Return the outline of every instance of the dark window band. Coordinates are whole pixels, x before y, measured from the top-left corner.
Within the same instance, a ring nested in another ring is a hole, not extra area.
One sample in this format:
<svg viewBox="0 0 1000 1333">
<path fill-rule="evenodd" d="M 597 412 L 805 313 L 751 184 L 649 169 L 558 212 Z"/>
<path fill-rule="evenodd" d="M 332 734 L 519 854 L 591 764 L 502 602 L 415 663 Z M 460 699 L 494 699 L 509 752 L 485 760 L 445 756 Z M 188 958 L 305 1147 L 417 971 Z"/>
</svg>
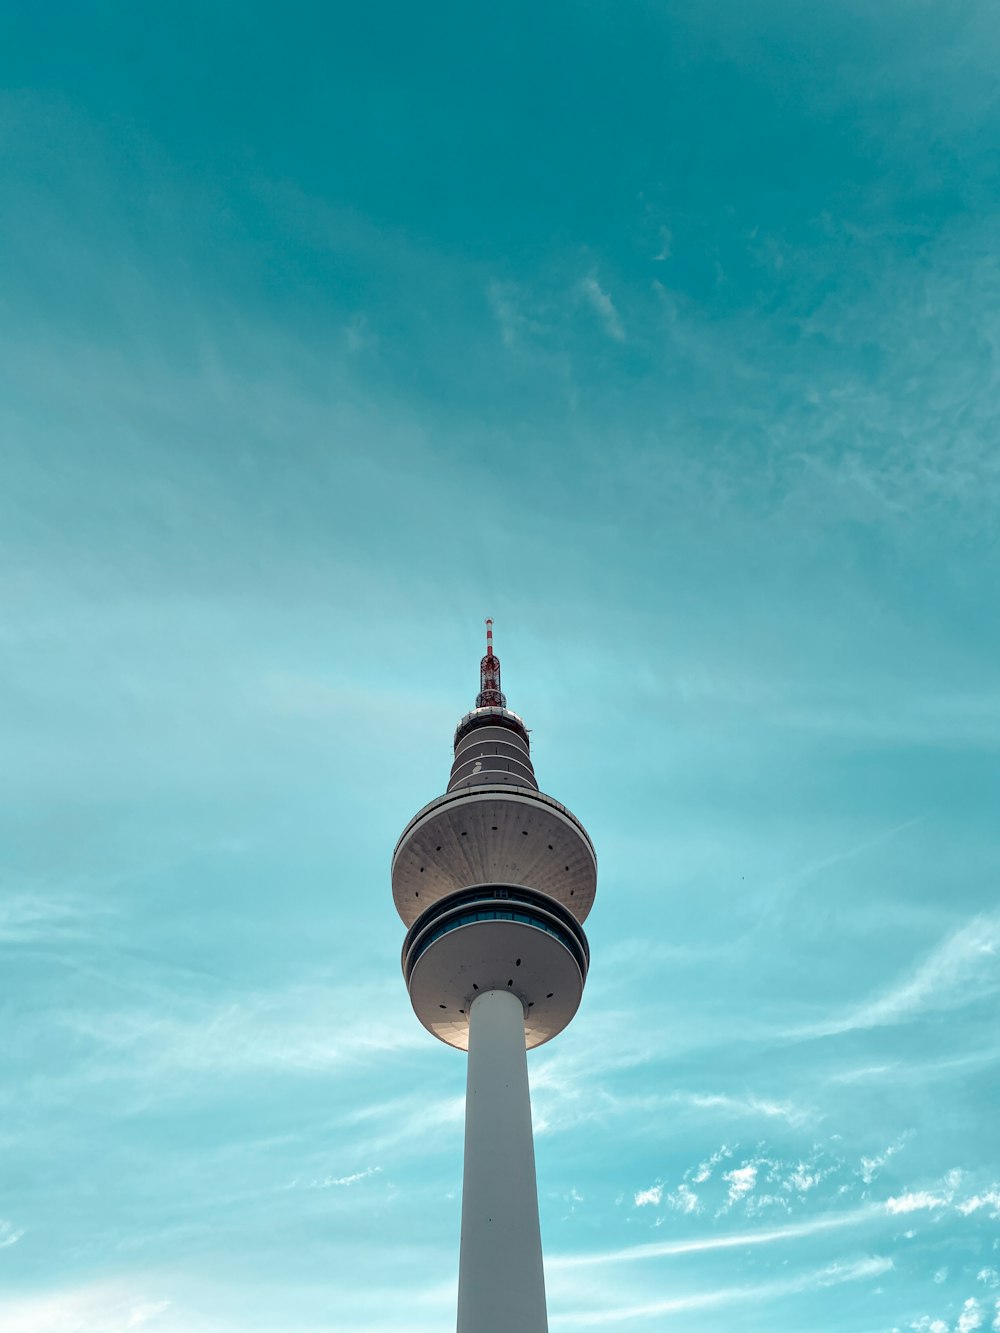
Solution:
<svg viewBox="0 0 1000 1333">
<path fill-rule="evenodd" d="M 420 939 L 407 959 L 407 976 L 411 973 L 416 963 L 430 945 L 454 929 L 478 922 L 498 920 L 525 924 L 548 934 L 560 942 L 571 954 L 584 973 L 587 969 L 578 943 L 571 935 L 552 922 L 513 908 L 507 909 L 498 907 L 466 911 L 458 916 L 447 919 Z"/>
</svg>

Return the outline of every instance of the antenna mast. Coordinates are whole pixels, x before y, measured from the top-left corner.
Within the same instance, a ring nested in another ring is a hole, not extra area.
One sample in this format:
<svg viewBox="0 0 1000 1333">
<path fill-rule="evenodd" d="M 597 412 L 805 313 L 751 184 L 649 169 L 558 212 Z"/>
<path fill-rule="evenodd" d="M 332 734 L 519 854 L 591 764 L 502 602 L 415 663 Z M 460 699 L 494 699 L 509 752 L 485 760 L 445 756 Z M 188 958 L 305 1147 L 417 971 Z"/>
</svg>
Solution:
<svg viewBox="0 0 1000 1333">
<path fill-rule="evenodd" d="M 506 699 L 500 688 L 500 659 L 494 655 L 492 633 L 493 621 L 491 617 L 485 620 L 486 628 L 486 654 L 481 660 L 481 677 L 480 690 L 476 700 L 476 708 L 492 707 L 506 708 Z"/>
</svg>

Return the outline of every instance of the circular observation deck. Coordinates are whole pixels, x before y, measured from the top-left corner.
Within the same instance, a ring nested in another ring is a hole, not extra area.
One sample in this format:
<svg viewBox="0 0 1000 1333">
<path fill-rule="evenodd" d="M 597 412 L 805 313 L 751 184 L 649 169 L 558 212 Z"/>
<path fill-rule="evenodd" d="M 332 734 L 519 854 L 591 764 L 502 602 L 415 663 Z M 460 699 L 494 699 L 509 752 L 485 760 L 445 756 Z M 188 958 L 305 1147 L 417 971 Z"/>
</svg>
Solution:
<svg viewBox="0 0 1000 1333">
<path fill-rule="evenodd" d="M 502 883 L 517 884 L 553 899 L 582 923 L 591 909 L 596 892 L 597 864 L 593 847 L 583 826 L 564 805 L 533 788 L 495 784 L 461 786 L 428 804 L 411 819 L 397 843 L 392 862 L 393 899 L 402 920 L 408 927 L 431 905 L 454 892 L 475 884 Z"/>
<path fill-rule="evenodd" d="M 579 1006 L 589 965 L 589 949 L 584 932 L 573 914 L 546 896 L 518 885 L 480 884 L 449 895 L 427 908 L 409 929 L 403 946 L 402 967 L 415 1013 L 423 1025 L 440 1040 L 459 1049 L 468 1050 L 468 1013 L 476 997 L 491 990 L 511 990 L 524 1006 L 526 1047 L 533 1048 L 553 1038 L 569 1023 Z"/>
</svg>

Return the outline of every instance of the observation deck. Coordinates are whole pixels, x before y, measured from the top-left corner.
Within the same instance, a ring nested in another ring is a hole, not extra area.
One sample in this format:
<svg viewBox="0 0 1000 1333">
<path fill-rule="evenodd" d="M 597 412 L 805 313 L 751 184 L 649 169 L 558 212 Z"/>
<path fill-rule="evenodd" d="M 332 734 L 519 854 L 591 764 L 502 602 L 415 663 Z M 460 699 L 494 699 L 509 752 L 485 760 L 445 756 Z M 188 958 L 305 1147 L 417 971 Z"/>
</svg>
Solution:
<svg viewBox="0 0 1000 1333">
<path fill-rule="evenodd" d="M 584 933 L 574 916 L 547 896 L 518 885 L 482 884 L 452 893 L 424 912 L 407 932 L 401 963 L 415 1013 L 423 1025 L 439 1039 L 459 1049 L 468 1049 L 468 1014 L 476 997 L 491 990 L 508 990 L 518 997 L 524 1009 L 526 1048 L 533 1048 L 549 1040 L 569 1024 L 579 1005 L 589 965 L 589 947 Z"/>
<path fill-rule="evenodd" d="M 437 798 L 412 817 L 398 842 L 391 862 L 394 903 L 405 925 L 410 926 L 421 912 L 444 896 L 471 884 L 495 882 L 519 884 L 546 894 L 583 922 L 591 910 L 596 892 L 597 864 L 593 846 L 582 824 L 565 806 L 537 789 L 504 784 L 475 785 L 467 784 Z"/>
</svg>

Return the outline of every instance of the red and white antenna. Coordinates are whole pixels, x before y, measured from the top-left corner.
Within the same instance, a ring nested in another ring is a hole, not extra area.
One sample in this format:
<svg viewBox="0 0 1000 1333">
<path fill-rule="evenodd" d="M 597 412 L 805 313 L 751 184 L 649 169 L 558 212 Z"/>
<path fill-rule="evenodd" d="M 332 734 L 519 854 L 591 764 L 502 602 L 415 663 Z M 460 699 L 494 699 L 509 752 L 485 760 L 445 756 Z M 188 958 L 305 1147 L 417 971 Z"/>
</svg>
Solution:
<svg viewBox="0 0 1000 1333">
<path fill-rule="evenodd" d="M 500 660 L 493 652 L 493 618 L 486 618 L 486 654 L 481 661 L 481 687 L 476 702 L 476 708 L 491 707 L 506 708 L 506 699 L 501 690 L 500 683 Z"/>
</svg>

